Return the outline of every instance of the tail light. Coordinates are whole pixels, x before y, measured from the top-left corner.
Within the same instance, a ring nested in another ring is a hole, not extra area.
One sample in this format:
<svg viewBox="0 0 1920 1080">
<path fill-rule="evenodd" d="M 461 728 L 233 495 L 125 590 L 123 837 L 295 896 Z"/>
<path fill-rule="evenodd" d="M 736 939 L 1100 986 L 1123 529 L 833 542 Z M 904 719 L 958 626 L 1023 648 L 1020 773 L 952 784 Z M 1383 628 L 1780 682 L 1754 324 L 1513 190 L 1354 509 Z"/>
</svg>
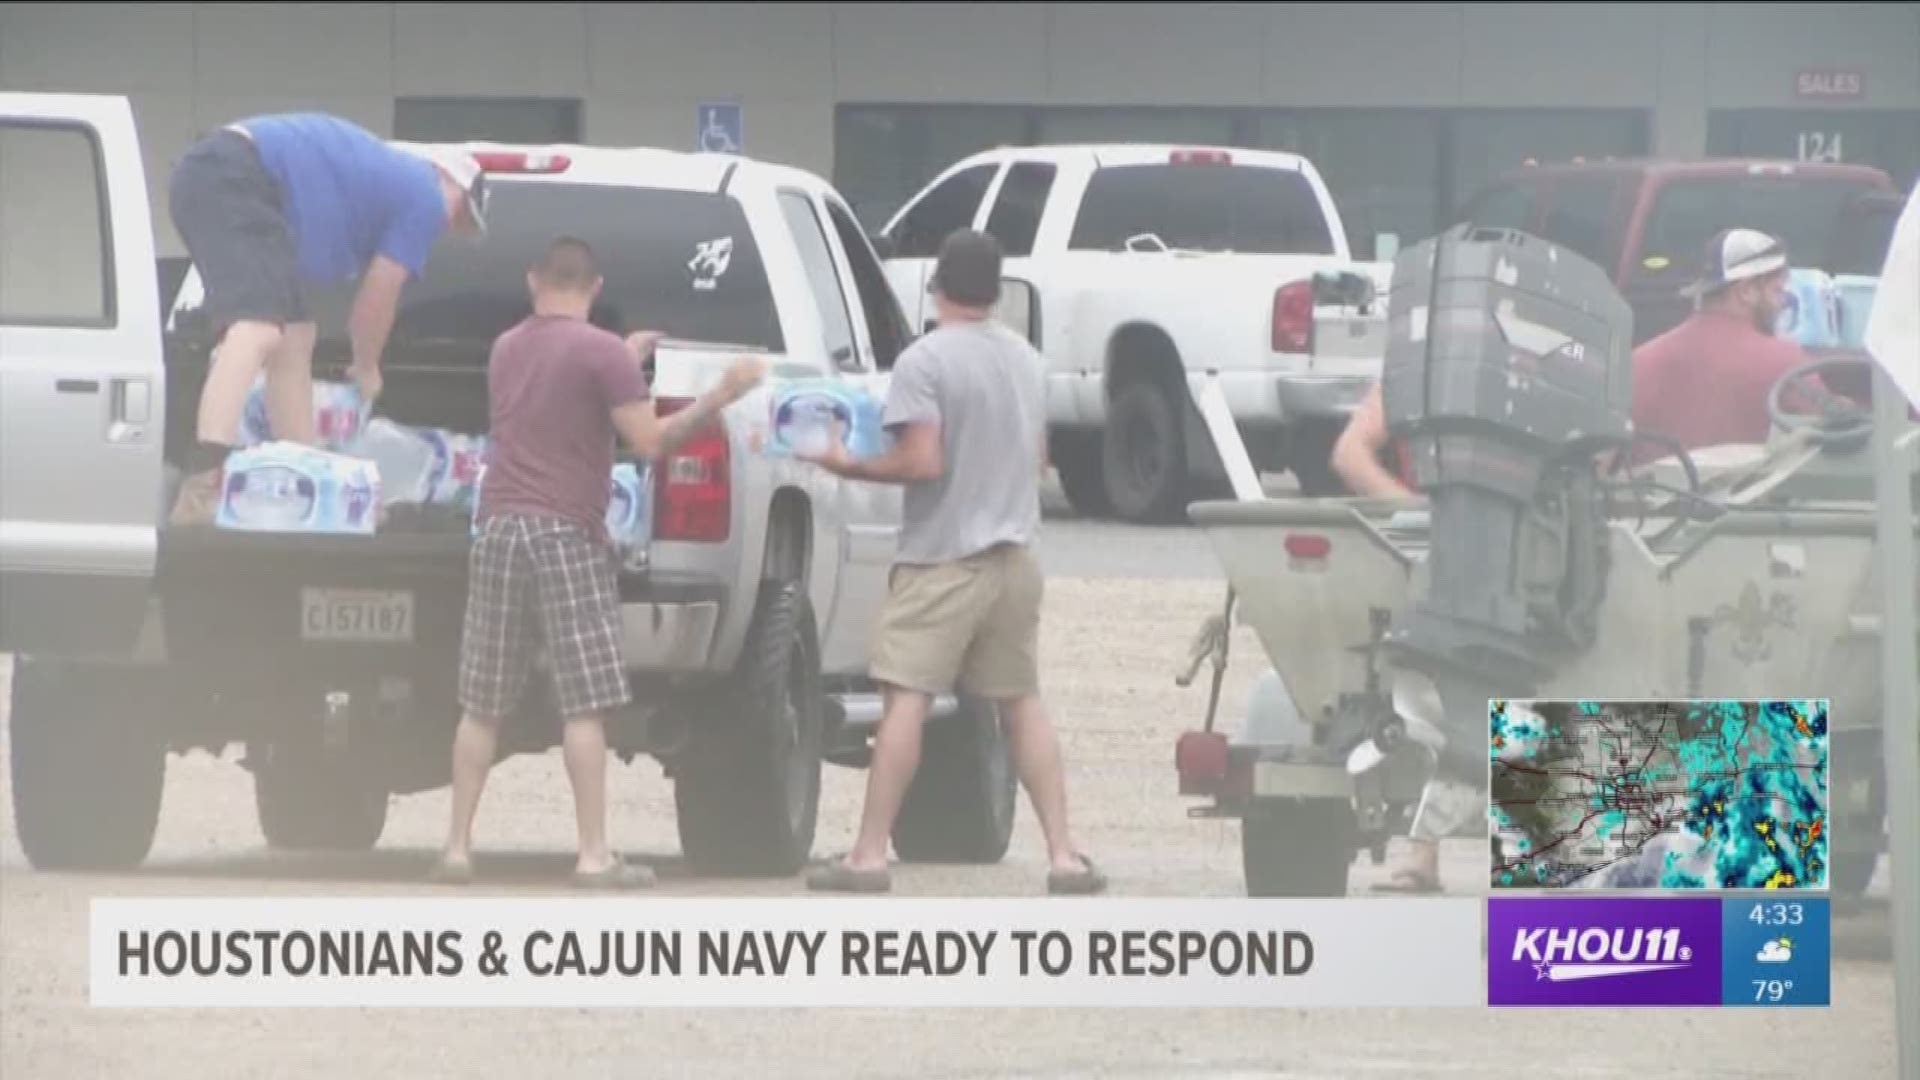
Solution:
<svg viewBox="0 0 1920 1080">
<path fill-rule="evenodd" d="M 1172 151 L 1169 156 L 1170 163 L 1176 165 L 1232 165 L 1232 155 L 1224 150 L 1200 149 L 1182 149 Z"/>
<path fill-rule="evenodd" d="M 1324 535 L 1296 533 L 1286 536 L 1282 545 L 1290 558 L 1301 560 L 1318 560 L 1327 558 L 1331 550 L 1331 540 Z"/>
<path fill-rule="evenodd" d="M 484 172 L 515 174 L 558 174 L 568 170 L 572 161 L 567 155 L 546 153 L 530 153 L 513 151 L 479 151 L 471 155 Z"/>
<path fill-rule="evenodd" d="M 1271 347 L 1273 352 L 1305 354 L 1312 352 L 1314 298 L 1312 281 L 1302 280 L 1285 285 L 1275 293 L 1272 310 Z"/>
<path fill-rule="evenodd" d="M 1176 744 L 1176 766 L 1182 794 L 1212 793 L 1228 778 L 1230 758 L 1228 740 L 1222 732 L 1183 732 Z"/>
<path fill-rule="evenodd" d="M 696 432 L 655 469 L 655 539 L 667 541 L 715 542 L 726 540 L 730 532 L 731 493 L 730 448 L 725 428 L 716 420 Z M 692 404 L 689 399 L 665 398 L 657 400 L 656 413 L 665 417 Z"/>
</svg>

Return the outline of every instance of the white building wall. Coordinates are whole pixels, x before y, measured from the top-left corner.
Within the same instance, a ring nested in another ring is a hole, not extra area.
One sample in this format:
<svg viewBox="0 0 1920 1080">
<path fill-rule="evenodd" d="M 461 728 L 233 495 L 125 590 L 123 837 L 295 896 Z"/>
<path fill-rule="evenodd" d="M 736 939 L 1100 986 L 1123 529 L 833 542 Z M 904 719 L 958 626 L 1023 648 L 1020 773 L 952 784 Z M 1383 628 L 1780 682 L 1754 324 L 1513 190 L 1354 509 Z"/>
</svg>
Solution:
<svg viewBox="0 0 1920 1080">
<path fill-rule="evenodd" d="M 1630 107 L 1650 109 L 1652 151 L 1676 157 L 1703 153 L 1709 109 L 1807 106 L 1794 98 L 1794 77 L 1801 68 L 1840 67 L 1865 72 L 1866 98 L 1830 108 L 1920 109 L 1920 4 L 1723 5 L 1293 4 L 757 4 L 80 4 L 0 3 L 0 88 L 125 92 L 136 104 L 155 193 L 163 253 L 179 252 L 164 211 L 167 169 L 197 132 L 254 112 L 297 107 L 334 111 L 390 135 L 396 95 L 554 96 L 581 99 L 587 141 L 691 146 L 697 102 L 722 98 L 742 103 L 748 153 L 832 173 L 835 105 L 842 102 L 1447 107 Z"/>
</svg>

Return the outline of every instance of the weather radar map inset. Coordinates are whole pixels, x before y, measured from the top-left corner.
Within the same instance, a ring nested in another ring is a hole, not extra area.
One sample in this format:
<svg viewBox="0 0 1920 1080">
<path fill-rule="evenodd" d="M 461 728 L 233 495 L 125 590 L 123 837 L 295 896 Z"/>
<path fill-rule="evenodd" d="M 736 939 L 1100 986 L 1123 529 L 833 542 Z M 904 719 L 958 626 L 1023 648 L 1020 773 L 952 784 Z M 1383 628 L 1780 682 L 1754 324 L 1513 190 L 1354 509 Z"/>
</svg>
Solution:
<svg viewBox="0 0 1920 1080">
<path fill-rule="evenodd" d="M 1490 703 L 1491 885 L 1496 889 L 1826 889 L 1828 878 L 1828 700 L 1550 701 L 1496 700 Z"/>
</svg>

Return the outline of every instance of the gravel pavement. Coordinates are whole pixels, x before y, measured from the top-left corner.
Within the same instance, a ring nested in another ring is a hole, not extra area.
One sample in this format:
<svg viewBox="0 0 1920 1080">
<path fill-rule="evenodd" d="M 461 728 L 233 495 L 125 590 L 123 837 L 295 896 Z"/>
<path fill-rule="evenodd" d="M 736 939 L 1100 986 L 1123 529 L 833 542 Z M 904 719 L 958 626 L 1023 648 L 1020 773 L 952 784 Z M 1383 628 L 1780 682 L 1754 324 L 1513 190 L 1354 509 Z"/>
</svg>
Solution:
<svg viewBox="0 0 1920 1080">
<path fill-rule="evenodd" d="M 96 896 L 453 896 L 417 882 L 445 825 L 445 791 L 397 799 L 379 850 L 351 857 L 299 858 L 267 853 L 255 825 L 249 778 L 237 764 L 200 755 L 172 759 L 155 851 L 140 873 L 108 876 L 49 875 L 29 869 L 14 838 L 10 792 L 0 797 L 0 1077 L 298 1077 L 632 1076 L 952 1077 L 1632 1077 L 1637 1078 L 1892 1077 L 1894 1015 L 1882 917 L 1839 932 L 1860 939 L 1834 969 L 1834 1009 L 1624 1012 L 1336 1011 L 737 1011 L 637 1013 L 578 1010 L 474 1014 L 457 1011 L 93 1011 L 87 1006 L 87 899 Z M 1240 896 L 1237 824 L 1187 818 L 1171 772 L 1173 738 L 1199 719 L 1205 689 L 1178 690 L 1171 677 L 1191 634 L 1221 598 L 1204 540 L 1190 530 L 1136 530 L 1054 518 L 1043 554 L 1051 568 L 1042 656 L 1050 694 L 1066 748 L 1074 825 L 1124 896 Z M 555 895 L 573 843 L 570 799 L 558 753 L 510 760 L 495 771 L 479 819 L 480 867 L 489 893 Z M 660 869 L 666 895 L 791 895 L 799 883 L 693 878 L 678 863 L 670 789 L 651 760 L 614 768 L 615 843 Z M 910 895 L 1040 896 L 1045 865 L 1036 827 L 1023 801 L 1010 856 L 995 868 L 901 867 L 895 891 Z M 864 774 L 829 768 L 817 851 L 841 850 L 851 841 Z M 1240 629 L 1222 715 L 1237 718 L 1261 661 L 1257 643 Z M 1465 841 L 1446 853 L 1451 881 L 1470 890 L 1485 848 Z M 1356 889 L 1381 876 L 1362 859 Z"/>
</svg>

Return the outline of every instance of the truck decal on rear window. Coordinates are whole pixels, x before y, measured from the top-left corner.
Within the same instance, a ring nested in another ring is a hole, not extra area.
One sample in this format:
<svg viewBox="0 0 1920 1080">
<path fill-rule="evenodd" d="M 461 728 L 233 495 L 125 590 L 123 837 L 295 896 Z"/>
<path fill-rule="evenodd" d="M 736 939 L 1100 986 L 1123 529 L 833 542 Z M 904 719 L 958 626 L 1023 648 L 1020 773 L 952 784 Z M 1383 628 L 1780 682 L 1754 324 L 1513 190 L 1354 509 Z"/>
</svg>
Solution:
<svg viewBox="0 0 1920 1080">
<path fill-rule="evenodd" d="M 707 291 L 716 288 L 719 279 L 725 275 L 730 264 L 733 251 L 733 238 L 723 237 L 702 242 L 696 245 L 695 254 L 688 264 L 688 269 L 693 275 L 693 288 L 700 291 Z"/>
</svg>

